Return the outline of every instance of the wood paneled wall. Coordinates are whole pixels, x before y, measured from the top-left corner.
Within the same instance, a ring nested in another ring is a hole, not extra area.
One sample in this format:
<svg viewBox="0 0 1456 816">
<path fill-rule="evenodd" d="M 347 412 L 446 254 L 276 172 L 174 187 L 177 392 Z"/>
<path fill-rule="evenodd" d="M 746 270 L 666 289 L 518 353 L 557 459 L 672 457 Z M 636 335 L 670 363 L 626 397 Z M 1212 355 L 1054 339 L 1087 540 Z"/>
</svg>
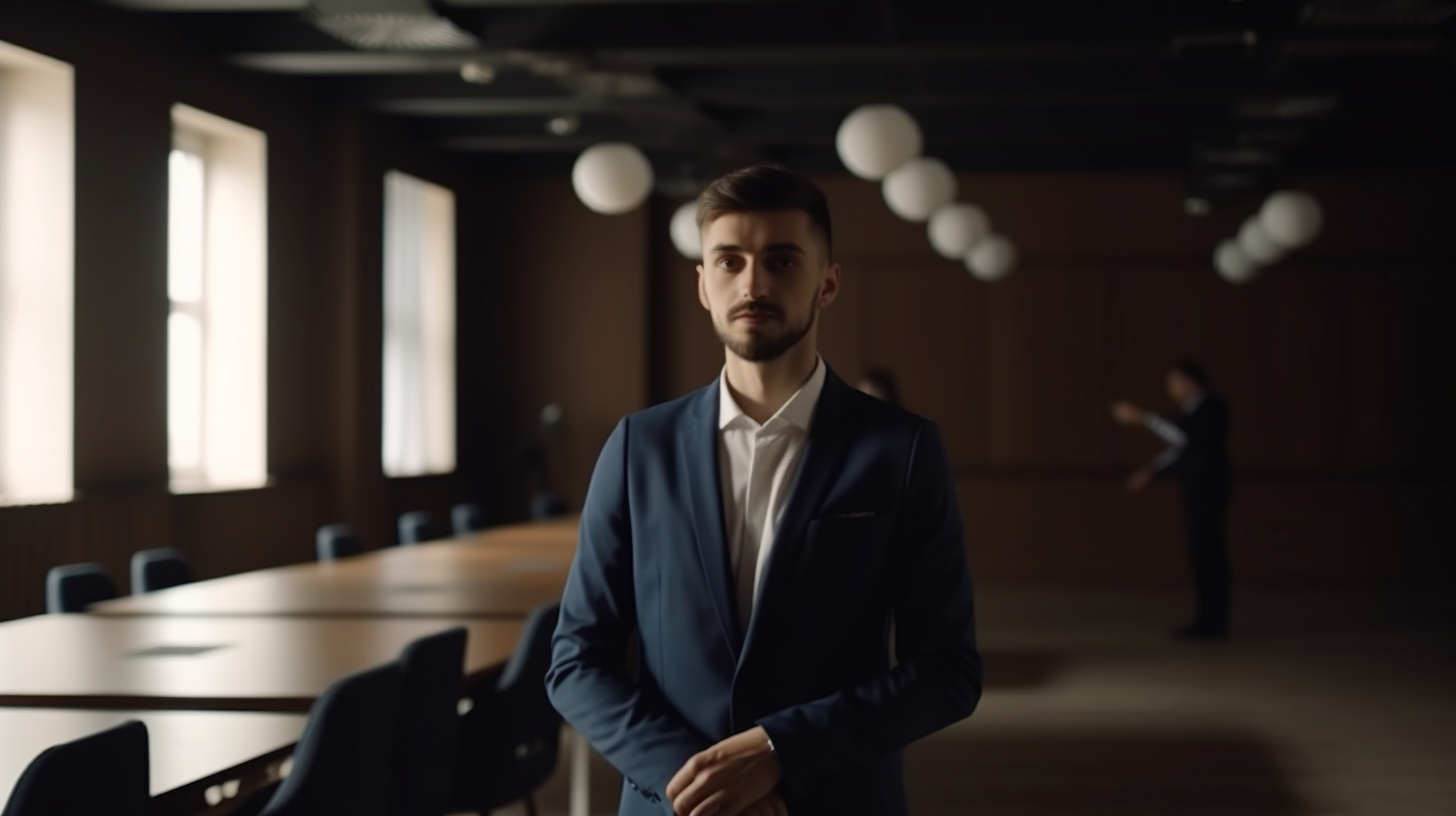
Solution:
<svg viewBox="0 0 1456 816">
<path fill-rule="evenodd" d="M 542 486 L 527 461 L 531 449 L 540 442 L 539 413 L 549 402 L 561 405 L 565 416 L 558 436 L 549 447 L 548 464 L 553 488 L 563 493 L 571 505 L 579 509 L 598 451 L 620 417 L 647 405 L 649 232 L 645 209 L 620 216 L 598 216 L 579 203 L 567 179 L 503 179 L 486 175 L 475 177 L 462 209 L 463 229 L 480 231 L 481 239 L 462 249 L 460 281 L 461 427 L 461 446 L 471 459 L 466 479 L 492 500 L 491 514 L 498 519 L 519 519 L 525 516 L 528 494 Z"/>
<path fill-rule="evenodd" d="M 0 618 L 39 612 L 44 569 L 63 561 L 102 560 L 123 584 L 126 557 L 144 547 L 180 545 L 205 576 L 309 558 L 313 528 L 326 520 L 356 523 L 371 546 L 392 543 L 397 513 L 426 508 L 442 522 L 453 501 L 480 500 L 497 522 L 524 518 L 540 408 L 561 403 L 566 419 L 550 461 L 555 484 L 578 507 L 600 446 L 621 415 L 708 383 L 723 357 L 695 297 L 692 266 L 669 247 L 666 224 L 676 202 L 658 199 L 629 216 L 595 216 L 577 202 L 566 178 L 511 178 L 500 163 L 444 155 L 416 142 L 407 128 L 312 96 L 309 84 L 230 69 L 197 57 L 167 16 L 133 14 L 77 0 L 8 0 L 0 6 L 0 39 L 69 61 L 77 67 L 77 502 L 55 507 L 0 508 Z M 973 561 L 984 580 L 1079 583 L 1180 581 L 1179 522 L 1174 493 L 1166 487 L 1136 501 L 1120 491 L 1123 474 L 1158 449 L 1151 438 L 1110 424 L 1105 403 L 1121 395 L 1159 405 L 1161 367 L 1175 353 L 1204 357 L 1236 411 L 1233 450 L 1239 478 L 1232 533 L 1239 574 L 1256 582 L 1411 584 L 1450 574 L 1456 537 L 1456 337 L 1447 316 L 1455 292 L 1451 176 L 1372 173 L 1293 179 L 1326 202 L 1328 228 L 1318 242 L 1243 289 L 1220 282 L 1207 257 L 1257 202 L 1197 220 L 1182 214 L 1180 179 L 1158 175 L 1034 174 L 964 176 L 961 187 L 1023 251 L 1019 272 L 990 287 L 930 253 L 922 228 L 890 217 L 873 185 L 842 176 L 821 179 L 830 197 L 847 285 L 820 328 L 825 357 L 847 378 L 874 364 L 895 370 L 908 406 L 939 421 L 956 466 Z M 269 459 L 276 486 L 243 493 L 172 497 L 166 490 L 165 387 L 166 161 L 172 103 L 183 102 L 260 128 L 269 134 Z M 459 471 L 452 476 L 387 481 L 379 468 L 382 173 L 394 167 L 455 189 L 459 216 Z"/>
<path fill-rule="evenodd" d="M 1164 484 L 1136 499 L 1121 490 L 1124 476 L 1160 449 L 1149 433 L 1117 427 L 1108 418 L 1108 402 L 1124 397 L 1170 411 L 1160 383 L 1167 361 L 1181 355 L 1204 360 L 1235 414 L 1231 450 L 1238 476 L 1230 536 L 1239 575 L 1252 583 L 1391 584 L 1434 581 L 1456 564 L 1456 452 L 1450 418 L 1456 414 L 1456 331 L 1445 313 L 1456 300 L 1456 247 L 1448 239 L 1456 214 L 1449 176 L 1359 174 L 1292 179 L 1322 198 L 1328 225 L 1319 240 L 1243 287 L 1225 284 L 1208 262 L 1217 240 L 1234 233 L 1258 200 L 1198 220 L 1182 213 L 1179 178 L 1158 175 L 1022 174 L 962 176 L 962 198 L 982 205 L 1022 252 L 1018 271 L 1002 283 L 984 285 L 932 252 L 921 228 L 890 215 L 873 185 L 843 177 L 821 178 L 835 216 L 836 253 L 845 270 L 842 295 L 823 315 L 820 344 L 828 362 L 851 381 L 872 365 L 894 371 L 908 407 L 939 422 L 956 469 L 973 562 L 984 579 L 1017 582 L 1140 583 L 1182 580 L 1184 565 L 1176 490 Z M 693 264 L 667 250 L 662 271 L 659 322 L 666 339 L 660 400 L 708 383 L 722 365 L 722 352 L 696 299 Z"/>
</svg>

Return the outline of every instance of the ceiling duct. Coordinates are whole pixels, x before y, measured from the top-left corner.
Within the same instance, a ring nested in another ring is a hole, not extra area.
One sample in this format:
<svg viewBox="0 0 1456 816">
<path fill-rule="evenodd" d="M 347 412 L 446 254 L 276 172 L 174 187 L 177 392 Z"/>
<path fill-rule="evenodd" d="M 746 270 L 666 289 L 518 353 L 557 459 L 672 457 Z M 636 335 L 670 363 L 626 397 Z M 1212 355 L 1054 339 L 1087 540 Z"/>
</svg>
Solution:
<svg viewBox="0 0 1456 816">
<path fill-rule="evenodd" d="M 475 48 L 479 43 L 476 38 L 433 10 L 427 0 L 312 0 L 307 16 L 318 28 L 356 48 L 368 50 L 462 50 Z"/>
<path fill-rule="evenodd" d="M 1302 21 L 1306 27 L 1352 29 L 1425 28 L 1436 27 L 1456 18 L 1456 0 L 1311 0 L 1303 6 Z"/>
<path fill-rule="evenodd" d="M 1171 40 L 1172 51 L 1177 57 L 1185 59 L 1249 59 L 1257 54 L 1258 40 L 1257 32 L 1250 30 L 1240 31 L 1192 33 L 1176 35 Z"/>
<path fill-rule="evenodd" d="M 1280 161 L 1280 154 L 1273 150 L 1267 148 L 1247 146 L 1235 146 L 1233 147 L 1200 147 L 1197 152 L 1197 158 L 1200 163 L 1206 165 L 1261 167 L 1277 165 Z"/>
<path fill-rule="evenodd" d="M 1296 120 L 1318 119 L 1332 114 L 1340 105 L 1339 97 L 1331 95 L 1310 95 L 1308 96 L 1287 96 L 1247 97 L 1239 100 L 1235 107 L 1235 115 L 1242 119 Z"/>
<path fill-rule="evenodd" d="M 1444 42 L 1438 36 L 1420 37 L 1343 38 L 1295 39 L 1284 44 L 1282 53 L 1289 58 L 1313 60 L 1322 59 L 1352 59 L 1386 57 L 1428 57 L 1442 48 Z"/>
</svg>

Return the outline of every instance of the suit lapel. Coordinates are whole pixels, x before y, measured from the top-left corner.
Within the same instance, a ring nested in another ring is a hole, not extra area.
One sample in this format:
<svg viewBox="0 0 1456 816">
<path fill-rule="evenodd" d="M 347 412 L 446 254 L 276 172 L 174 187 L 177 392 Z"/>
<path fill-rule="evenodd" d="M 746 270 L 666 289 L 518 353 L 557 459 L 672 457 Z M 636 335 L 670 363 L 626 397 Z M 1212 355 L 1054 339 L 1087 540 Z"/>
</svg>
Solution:
<svg viewBox="0 0 1456 816">
<path fill-rule="evenodd" d="M 718 437 L 717 433 L 718 385 L 716 381 L 700 393 L 689 419 L 682 427 L 678 450 L 681 470 L 687 477 L 697 550 L 708 591 L 724 636 L 736 661 L 740 653 L 737 622 L 733 610 L 731 573 L 720 482 Z"/>
<path fill-rule="evenodd" d="M 849 386 L 828 369 L 801 463 L 777 529 L 744 645 L 744 655 L 748 653 L 756 639 L 755 634 L 766 626 L 771 626 L 785 597 L 791 590 L 796 565 L 801 557 L 807 525 L 817 514 L 848 452 L 853 432 L 847 421 Z"/>
</svg>

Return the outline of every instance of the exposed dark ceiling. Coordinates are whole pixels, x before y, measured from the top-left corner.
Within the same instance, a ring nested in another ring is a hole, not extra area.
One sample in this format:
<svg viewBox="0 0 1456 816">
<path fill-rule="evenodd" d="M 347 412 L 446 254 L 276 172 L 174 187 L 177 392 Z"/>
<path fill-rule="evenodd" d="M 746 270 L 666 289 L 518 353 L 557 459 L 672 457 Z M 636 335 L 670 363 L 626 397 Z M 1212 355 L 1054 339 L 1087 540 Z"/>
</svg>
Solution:
<svg viewBox="0 0 1456 816">
<path fill-rule="evenodd" d="M 856 105 L 897 102 L 916 116 L 926 136 L 925 151 L 962 170 L 1090 169 L 1187 171 L 1192 188 L 1210 195 L 1264 185 L 1286 169 L 1456 167 L 1456 0 L 660 0 L 656 2 L 447 0 L 432 8 L 479 42 L 466 50 L 357 50 L 319 29 L 305 0 L 104 0 L 177 20 L 200 51 L 248 69 L 293 75 L 325 94 L 406 119 L 421 137 L 446 149 L 498 157 L 517 167 L 561 167 L 586 146 L 604 140 L 633 141 L 650 155 L 662 175 L 702 176 L 749 160 L 776 160 L 807 171 L 839 168 L 833 141 L 838 124 Z M 487 85 L 462 80 L 461 65 L 472 59 L 495 74 Z M 426 0 L 323 0 L 319 5 L 418 4 Z"/>
</svg>

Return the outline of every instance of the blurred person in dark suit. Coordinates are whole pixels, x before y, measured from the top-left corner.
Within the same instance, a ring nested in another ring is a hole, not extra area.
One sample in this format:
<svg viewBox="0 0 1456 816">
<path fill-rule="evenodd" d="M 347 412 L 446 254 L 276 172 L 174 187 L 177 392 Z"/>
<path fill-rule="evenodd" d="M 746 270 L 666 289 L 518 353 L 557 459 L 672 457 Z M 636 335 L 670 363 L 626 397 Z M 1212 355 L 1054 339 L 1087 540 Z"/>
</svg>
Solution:
<svg viewBox="0 0 1456 816">
<path fill-rule="evenodd" d="M 1128 479 L 1129 492 L 1139 493 L 1159 474 L 1176 473 L 1183 487 L 1185 519 L 1196 599 L 1194 621 L 1174 632 L 1179 638 L 1214 640 L 1227 637 L 1230 613 L 1231 575 L 1226 543 L 1226 519 L 1231 489 L 1231 474 L 1225 443 L 1229 425 L 1229 411 L 1223 399 L 1209 390 L 1206 369 L 1192 360 L 1177 360 L 1168 368 L 1165 383 L 1168 395 L 1182 413 L 1169 419 L 1125 401 L 1112 403 L 1113 418 L 1122 425 L 1143 426 L 1166 442 L 1169 446 L 1147 465 L 1134 472 Z"/>
</svg>

